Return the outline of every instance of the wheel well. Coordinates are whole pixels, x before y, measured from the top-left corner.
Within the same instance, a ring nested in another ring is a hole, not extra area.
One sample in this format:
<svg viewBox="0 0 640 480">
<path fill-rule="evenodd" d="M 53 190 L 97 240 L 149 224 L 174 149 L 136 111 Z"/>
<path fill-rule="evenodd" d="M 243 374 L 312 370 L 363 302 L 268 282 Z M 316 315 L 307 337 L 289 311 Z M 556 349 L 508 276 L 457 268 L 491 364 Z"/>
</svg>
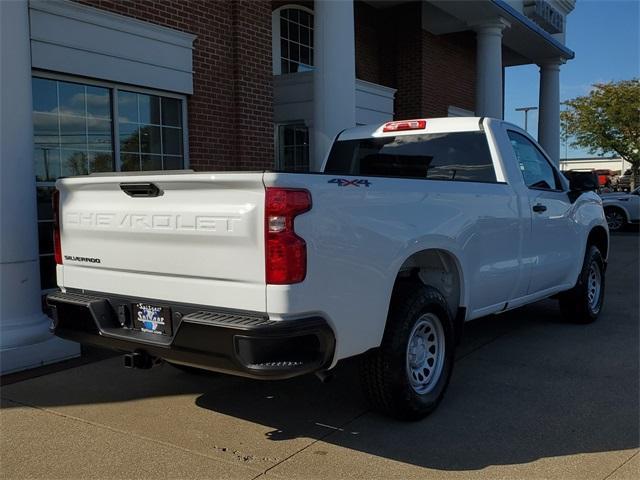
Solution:
<svg viewBox="0 0 640 480">
<path fill-rule="evenodd" d="M 608 238 L 607 233 L 604 227 L 600 226 L 595 226 L 589 234 L 587 242 L 588 245 L 595 245 L 600 251 L 604 259 L 608 258 Z M 617 208 L 616 206 L 611 208 Z"/>
<path fill-rule="evenodd" d="M 447 251 L 439 249 L 428 249 L 413 254 L 402 265 L 396 279 L 394 289 L 402 282 L 411 281 L 418 281 L 426 285 L 431 286 L 439 290 L 445 298 L 452 318 L 456 317 L 461 303 L 462 293 L 461 278 L 455 257 Z"/>
</svg>

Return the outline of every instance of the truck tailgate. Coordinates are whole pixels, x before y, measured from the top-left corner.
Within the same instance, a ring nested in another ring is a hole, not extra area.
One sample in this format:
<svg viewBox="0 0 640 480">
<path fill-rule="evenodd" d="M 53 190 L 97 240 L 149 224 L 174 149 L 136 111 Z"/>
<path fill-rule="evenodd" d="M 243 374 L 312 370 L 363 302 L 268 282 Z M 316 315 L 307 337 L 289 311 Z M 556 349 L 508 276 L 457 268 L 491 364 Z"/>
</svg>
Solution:
<svg viewBox="0 0 640 480">
<path fill-rule="evenodd" d="M 58 282 L 61 287 L 130 295 L 176 302 L 259 311 L 265 311 L 264 208 L 263 173 L 155 173 L 146 175 L 90 176 L 60 180 L 57 185 L 60 192 L 61 242 L 63 265 L 58 266 Z M 130 196 L 136 187 L 130 184 L 142 184 L 142 196 Z M 158 187 L 157 195 L 144 193 L 145 185 Z"/>
</svg>

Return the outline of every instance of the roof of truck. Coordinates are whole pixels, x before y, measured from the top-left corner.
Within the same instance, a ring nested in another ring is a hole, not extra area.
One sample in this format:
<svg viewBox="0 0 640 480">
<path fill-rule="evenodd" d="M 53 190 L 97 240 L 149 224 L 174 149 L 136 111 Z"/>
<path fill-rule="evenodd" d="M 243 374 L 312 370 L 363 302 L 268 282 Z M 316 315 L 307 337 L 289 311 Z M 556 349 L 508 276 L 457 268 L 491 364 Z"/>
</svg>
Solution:
<svg viewBox="0 0 640 480">
<path fill-rule="evenodd" d="M 484 117 L 445 117 L 443 118 L 431 118 L 404 120 L 355 127 L 347 129 L 340 133 L 337 139 L 342 140 L 363 139 L 361 138 L 406 135 L 413 135 L 421 133 L 442 133 L 468 131 L 481 131 L 481 123 Z M 402 122 L 415 122 L 421 121 L 425 121 L 425 128 L 386 132 L 383 131 L 385 125 Z"/>
</svg>

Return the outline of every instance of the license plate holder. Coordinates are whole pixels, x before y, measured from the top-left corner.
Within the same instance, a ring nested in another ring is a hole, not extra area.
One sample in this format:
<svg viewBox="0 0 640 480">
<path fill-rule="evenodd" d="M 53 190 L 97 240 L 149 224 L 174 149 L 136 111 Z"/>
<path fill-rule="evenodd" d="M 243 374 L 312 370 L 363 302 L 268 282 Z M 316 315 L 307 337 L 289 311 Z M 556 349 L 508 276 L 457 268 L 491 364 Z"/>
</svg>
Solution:
<svg viewBox="0 0 640 480">
<path fill-rule="evenodd" d="M 142 332 L 159 335 L 172 335 L 171 320 L 171 309 L 168 307 L 150 304 L 145 302 L 140 302 L 132 304 L 133 328 Z"/>
</svg>

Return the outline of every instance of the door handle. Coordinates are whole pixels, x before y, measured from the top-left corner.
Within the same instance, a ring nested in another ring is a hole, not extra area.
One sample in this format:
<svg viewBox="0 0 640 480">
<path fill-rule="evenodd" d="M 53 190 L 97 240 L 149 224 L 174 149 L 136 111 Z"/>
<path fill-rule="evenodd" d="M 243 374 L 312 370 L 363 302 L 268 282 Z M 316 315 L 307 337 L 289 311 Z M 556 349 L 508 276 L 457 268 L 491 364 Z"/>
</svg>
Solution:
<svg viewBox="0 0 640 480">
<path fill-rule="evenodd" d="M 548 208 L 544 205 L 539 203 L 532 207 L 533 211 L 538 213 L 545 212 L 547 209 Z"/>
<path fill-rule="evenodd" d="M 148 182 L 143 182 L 139 183 L 133 182 L 128 183 L 121 183 L 120 187 L 122 191 L 131 197 L 156 197 L 161 195 L 161 191 L 155 184 Z"/>
</svg>

